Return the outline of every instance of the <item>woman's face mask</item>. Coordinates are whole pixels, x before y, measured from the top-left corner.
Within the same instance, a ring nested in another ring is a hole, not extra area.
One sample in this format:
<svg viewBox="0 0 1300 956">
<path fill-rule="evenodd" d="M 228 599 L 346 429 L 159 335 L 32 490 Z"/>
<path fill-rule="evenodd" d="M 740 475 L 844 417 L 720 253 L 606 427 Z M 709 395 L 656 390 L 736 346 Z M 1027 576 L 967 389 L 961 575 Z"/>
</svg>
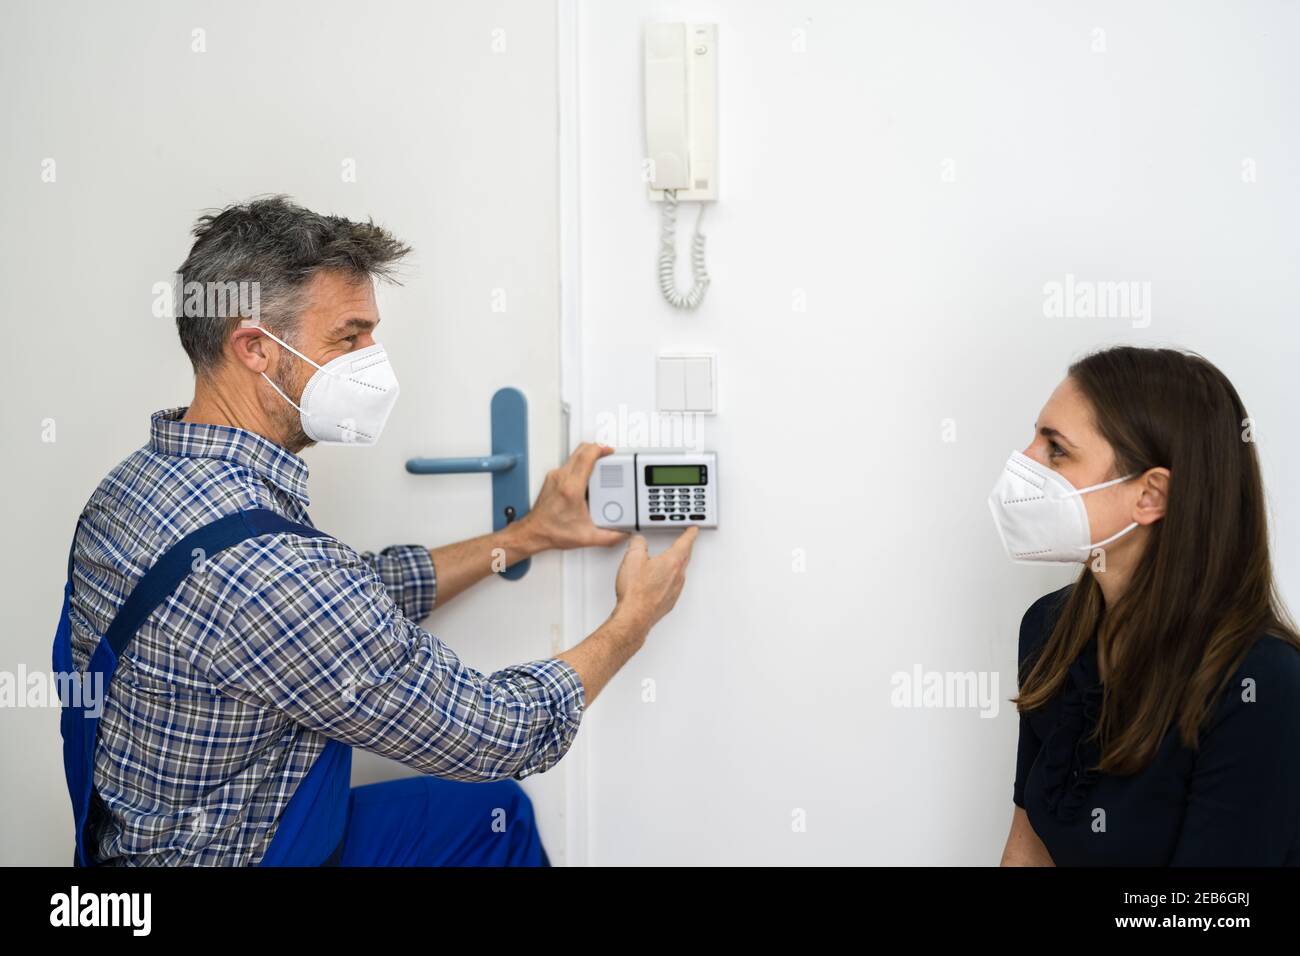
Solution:
<svg viewBox="0 0 1300 956">
<path fill-rule="evenodd" d="M 299 404 L 292 401 L 265 373 L 261 374 L 283 398 L 299 411 L 303 430 L 311 440 L 326 444 L 373 445 L 379 437 L 399 395 L 399 386 L 383 345 L 377 343 L 364 349 L 342 355 L 321 366 L 263 328 L 264 334 L 317 369 L 305 385 Z"/>
<path fill-rule="evenodd" d="M 1019 452 L 1013 451 L 988 499 L 994 521 L 1009 557 L 1017 563 L 1084 563 L 1095 549 L 1111 543 L 1138 526 L 1136 521 L 1101 542 L 1092 542 L 1088 514 L 1082 496 L 1086 494 L 1131 480 L 1134 474 L 1078 489 L 1060 474 Z"/>
</svg>

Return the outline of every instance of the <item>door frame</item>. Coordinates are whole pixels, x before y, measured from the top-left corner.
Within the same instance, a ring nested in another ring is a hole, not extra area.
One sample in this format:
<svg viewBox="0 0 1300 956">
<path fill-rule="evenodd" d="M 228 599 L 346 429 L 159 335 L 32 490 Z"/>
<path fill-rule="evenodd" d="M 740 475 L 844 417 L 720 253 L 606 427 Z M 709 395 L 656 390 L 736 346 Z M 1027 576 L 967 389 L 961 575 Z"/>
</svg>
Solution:
<svg viewBox="0 0 1300 956">
<path fill-rule="evenodd" d="M 559 236 L 560 393 L 562 402 L 561 433 L 566 443 L 560 461 L 582 440 L 582 425 L 584 421 L 582 361 L 580 147 L 579 0 L 556 0 L 556 62 L 558 151 L 557 216 Z M 585 866 L 591 863 L 590 838 L 589 778 L 591 721 L 584 711 L 584 725 L 561 764 L 564 769 L 565 842 L 564 863 L 570 866 Z M 586 607 L 586 559 L 582 548 L 564 552 L 562 559 L 562 645 L 556 652 L 576 645 L 590 633 Z"/>
</svg>

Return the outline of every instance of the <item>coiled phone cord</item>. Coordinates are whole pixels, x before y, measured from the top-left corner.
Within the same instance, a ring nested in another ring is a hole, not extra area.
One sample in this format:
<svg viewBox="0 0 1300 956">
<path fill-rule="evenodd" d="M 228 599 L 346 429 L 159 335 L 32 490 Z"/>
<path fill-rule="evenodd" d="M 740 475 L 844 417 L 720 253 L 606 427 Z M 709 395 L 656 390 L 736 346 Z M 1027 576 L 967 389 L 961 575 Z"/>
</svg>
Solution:
<svg viewBox="0 0 1300 956">
<path fill-rule="evenodd" d="M 700 305 L 707 291 L 710 281 L 705 262 L 705 246 L 706 238 L 701 231 L 706 205 L 701 203 L 691 244 L 691 261 L 693 284 L 689 292 L 681 293 L 676 286 L 675 266 L 676 256 L 676 231 L 677 199 L 675 190 L 665 190 L 662 214 L 662 224 L 658 268 L 660 288 L 665 299 L 676 308 L 693 309 Z"/>
</svg>

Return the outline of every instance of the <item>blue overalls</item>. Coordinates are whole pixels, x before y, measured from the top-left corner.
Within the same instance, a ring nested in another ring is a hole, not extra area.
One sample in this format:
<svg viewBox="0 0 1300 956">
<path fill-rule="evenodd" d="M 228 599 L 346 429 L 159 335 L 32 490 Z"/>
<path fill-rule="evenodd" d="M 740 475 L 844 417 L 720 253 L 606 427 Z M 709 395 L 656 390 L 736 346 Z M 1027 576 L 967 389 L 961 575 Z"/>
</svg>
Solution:
<svg viewBox="0 0 1300 956">
<path fill-rule="evenodd" d="M 531 803 L 514 780 L 470 784 L 424 776 L 350 788 L 351 747 L 331 738 L 284 810 L 271 843 L 261 861 L 261 866 L 485 865 L 550 866 L 534 825 Z M 70 613 L 73 577 L 71 552 L 61 616 L 52 648 L 55 675 L 72 675 L 60 717 L 66 780 L 72 804 L 76 846 L 73 866 L 92 866 L 88 837 L 104 806 L 93 784 L 94 753 L 99 722 L 79 688 L 96 674 L 102 681 L 97 710 L 101 711 L 122 654 L 143 621 L 171 595 L 191 570 L 196 550 L 208 561 L 218 552 L 255 536 L 287 532 L 310 537 L 325 537 L 324 533 L 265 509 L 250 509 L 223 517 L 188 534 L 165 552 L 136 584 L 95 649 L 84 674 L 77 674 L 72 655 Z M 508 822 L 505 828 L 483 826 L 484 817 L 494 814 Z"/>
</svg>

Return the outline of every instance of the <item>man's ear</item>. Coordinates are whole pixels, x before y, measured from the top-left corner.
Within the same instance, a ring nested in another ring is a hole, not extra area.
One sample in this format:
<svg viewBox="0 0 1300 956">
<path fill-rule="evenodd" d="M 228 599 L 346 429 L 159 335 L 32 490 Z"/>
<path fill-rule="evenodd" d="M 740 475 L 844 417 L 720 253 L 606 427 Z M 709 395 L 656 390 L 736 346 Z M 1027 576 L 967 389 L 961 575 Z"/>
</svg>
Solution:
<svg viewBox="0 0 1300 956">
<path fill-rule="evenodd" d="M 271 341 L 255 326 L 245 326 L 241 323 L 231 335 L 227 347 L 229 355 L 237 367 L 242 367 L 256 374 L 268 372 L 271 366 L 270 351 L 266 345 Z"/>
<path fill-rule="evenodd" d="M 1141 492 L 1132 512 L 1132 520 L 1142 525 L 1150 525 L 1163 518 L 1166 512 L 1171 472 L 1162 466 L 1147 470 L 1138 480 Z"/>
</svg>

